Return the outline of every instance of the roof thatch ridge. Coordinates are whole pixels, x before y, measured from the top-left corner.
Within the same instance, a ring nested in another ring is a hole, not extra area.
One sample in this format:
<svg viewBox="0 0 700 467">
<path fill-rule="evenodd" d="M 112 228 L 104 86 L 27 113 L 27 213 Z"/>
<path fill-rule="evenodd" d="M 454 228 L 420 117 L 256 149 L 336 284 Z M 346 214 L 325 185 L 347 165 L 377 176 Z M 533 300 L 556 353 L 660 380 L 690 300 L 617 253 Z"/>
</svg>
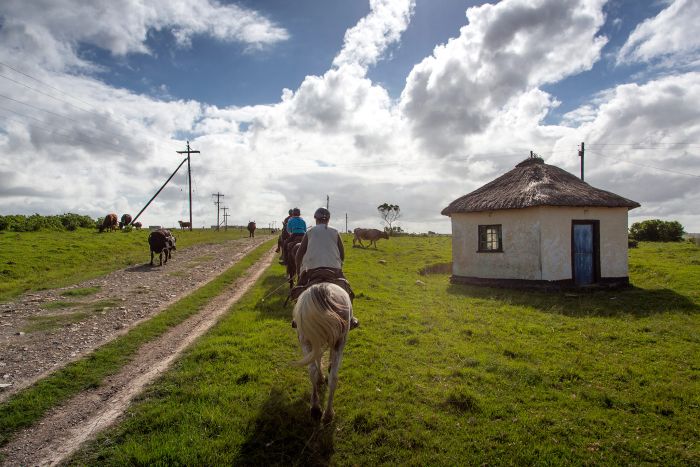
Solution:
<svg viewBox="0 0 700 467">
<path fill-rule="evenodd" d="M 558 167 L 546 164 L 540 157 L 531 157 L 516 165 L 514 169 L 499 177 L 474 191 L 455 200 L 440 213 L 450 216 L 452 213 L 490 211 L 508 209 L 519 209 L 538 206 L 598 207 L 625 207 L 632 209 L 640 206 L 640 204 L 611 192 L 595 188 L 568 172 Z"/>
</svg>

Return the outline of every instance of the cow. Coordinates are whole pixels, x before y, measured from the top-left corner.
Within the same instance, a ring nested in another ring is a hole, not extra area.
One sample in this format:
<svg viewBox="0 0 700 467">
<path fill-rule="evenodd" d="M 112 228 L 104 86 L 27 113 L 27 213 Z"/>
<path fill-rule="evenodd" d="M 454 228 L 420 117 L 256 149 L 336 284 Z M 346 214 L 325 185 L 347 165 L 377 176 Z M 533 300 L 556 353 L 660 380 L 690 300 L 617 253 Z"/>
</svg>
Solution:
<svg viewBox="0 0 700 467">
<path fill-rule="evenodd" d="M 389 239 L 389 235 L 387 232 L 376 229 L 369 229 L 357 228 L 352 232 L 354 233 L 353 242 L 353 248 L 357 241 L 364 249 L 364 245 L 361 240 L 369 240 L 370 242 L 368 246 L 374 245 L 376 250 L 376 244 L 377 240 L 382 238 Z"/>
<path fill-rule="evenodd" d="M 116 230 L 118 226 L 118 219 L 116 213 L 107 214 L 103 220 L 102 224 L 99 228 L 100 233 L 106 230 Z"/>
<path fill-rule="evenodd" d="M 153 266 L 154 253 L 158 253 L 160 262 L 159 265 L 167 264 L 168 259 L 171 257 L 171 251 L 176 250 L 176 239 L 168 229 L 160 229 L 154 231 L 149 234 L 148 241 L 150 248 L 151 260 L 149 265 Z M 163 254 L 165 254 L 165 260 L 163 263 Z"/>
<path fill-rule="evenodd" d="M 249 231 L 249 238 L 254 238 L 255 231 L 256 229 L 256 225 L 255 221 L 250 221 L 247 226 L 247 230 Z"/>
<path fill-rule="evenodd" d="M 142 223 L 137 221 L 138 222 L 134 222 L 133 225 L 137 230 L 140 230 L 142 227 Z"/>
<path fill-rule="evenodd" d="M 132 220 L 132 216 L 129 214 L 123 214 L 119 223 L 119 229 L 122 229 L 130 224 Z"/>
<path fill-rule="evenodd" d="M 180 228 L 184 230 L 185 228 L 189 228 L 191 231 L 191 222 L 178 221 Z"/>
</svg>

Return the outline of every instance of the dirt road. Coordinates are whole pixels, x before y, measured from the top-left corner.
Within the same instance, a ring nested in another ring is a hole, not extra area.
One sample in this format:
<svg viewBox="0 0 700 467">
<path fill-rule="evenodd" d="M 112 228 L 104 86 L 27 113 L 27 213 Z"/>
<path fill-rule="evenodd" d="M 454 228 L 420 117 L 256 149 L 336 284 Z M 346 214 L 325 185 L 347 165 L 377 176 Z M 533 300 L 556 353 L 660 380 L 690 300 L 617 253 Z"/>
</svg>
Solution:
<svg viewBox="0 0 700 467">
<path fill-rule="evenodd" d="M 274 258 L 274 253 L 270 251 L 230 288 L 207 305 L 203 310 L 140 349 L 134 360 L 96 389 L 82 392 L 64 404 L 52 410 L 40 422 L 18 434 L 0 451 L 4 456 L 3 465 L 55 465 L 73 452 L 86 440 L 115 421 L 134 397 L 150 382 L 166 370 L 185 348 L 210 328 L 257 280 Z M 261 242 L 257 241 L 244 244 L 237 253 L 238 258 Z M 168 304 L 185 292 L 166 297 Z M 209 272 L 219 268 L 208 269 Z"/>
</svg>

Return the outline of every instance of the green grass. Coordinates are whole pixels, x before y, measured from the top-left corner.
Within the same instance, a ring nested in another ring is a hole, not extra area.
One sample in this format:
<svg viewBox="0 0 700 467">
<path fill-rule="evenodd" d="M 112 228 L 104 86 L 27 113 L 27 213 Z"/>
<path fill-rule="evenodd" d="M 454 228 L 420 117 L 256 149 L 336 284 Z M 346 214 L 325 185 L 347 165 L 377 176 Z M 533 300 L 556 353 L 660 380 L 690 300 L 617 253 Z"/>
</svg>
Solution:
<svg viewBox="0 0 700 467">
<path fill-rule="evenodd" d="M 61 293 L 62 296 L 69 297 L 81 297 L 91 295 L 96 293 L 102 288 L 98 286 L 94 286 L 96 287 L 91 287 L 79 288 L 67 290 Z"/>
<path fill-rule="evenodd" d="M 289 365 L 301 355 L 290 324 L 290 308 L 282 309 L 284 290 L 260 301 L 282 281 L 282 268 L 275 265 L 243 300 L 130 409 L 125 421 L 82 450 L 72 461 L 78 464 L 281 465 L 332 464 L 352 465 L 571 464 L 643 464 L 684 465 L 700 463 L 700 315 L 696 284 L 700 283 L 700 249 L 684 245 L 643 245 L 630 252 L 632 289 L 562 294 L 450 285 L 448 274 L 418 274 L 423 267 L 450 261 L 449 238 L 392 238 L 377 251 L 347 248 L 346 272 L 356 293 L 355 310 L 362 327 L 351 332 L 340 373 L 335 422 L 325 428 L 311 421 L 308 410 L 309 384 L 306 370 Z"/>
<path fill-rule="evenodd" d="M 24 232 L 0 231 L 0 302 L 9 300 L 25 292 L 63 287 L 132 265 L 150 262 L 150 252 L 147 241 L 149 230 L 116 231 L 99 234 L 95 229 L 79 229 L 75 231 L 56 232 L 52 231 Z M 173 231 L 177 238 L 177 245 L 180 250 L 199 243 L 219 243 L 228 240 L 247 237 L 247 230 L 232 230 L 225 231 L 201 230 L 186 231 L 178 230 Z"/>
<path fill-rule="evenodd" d="M 71 309 L 71 312 L 48 315 L 41 315 L 33 316 L 28 318 L 28 324 L 21 330 L 27 333 L 45 331 L 69 325 L 84 320 L 94 313 L 101 312 L 113 307 L 122 302 L 112 299 L 106 299 L 94 302 L 70 302 L 60 301 L 50 302 L 42 305 L 42 307 L 48 310 L 62 310 Z"/>
<path fill-rule="evenodd" d="M 149 320 L 135 327 L 125 335 L 121 336 L 101 347 L 85 358 L 71 364 L 13 396 L 0 406 L 0 446 L 5 444 L 12 434 L 36 421 L 50 408 L 66 400 L 81 390 L 96 387 L 108 376 L 115 373 L 123 366 L 131 360 L 141 345 L 155 338 L 200 310 L 216 296 L 220 294 L 271 248 L 273 241 L 271 240 L 258 247 L 237 263 L 215 279 L 179 301 Z M 99 302 L 91 305 L 86 311 L 98 311 L 105 306 L 106 302 Z"/>
</svg>

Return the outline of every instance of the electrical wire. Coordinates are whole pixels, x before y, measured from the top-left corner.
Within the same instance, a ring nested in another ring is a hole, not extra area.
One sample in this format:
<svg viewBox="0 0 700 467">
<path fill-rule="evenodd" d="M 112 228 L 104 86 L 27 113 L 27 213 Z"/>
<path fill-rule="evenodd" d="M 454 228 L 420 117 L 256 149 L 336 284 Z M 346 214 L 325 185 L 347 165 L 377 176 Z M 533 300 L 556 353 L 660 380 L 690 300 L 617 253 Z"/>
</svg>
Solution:
<svg viewBox="0 0 700 467">
<path fill-rule="evenodd" d="M 617 158 L 603 154 L 597 151 L 589 151 L 592 153 L 605 158 L 614 159 L 619 162 L 625 163 L 658 170 L 672 173 L 691 177 L 700 178 L 700 175 L 683 172 L 671 169 L 667 169 L 665 168 L 638 163 L 633 162 Z"/>
</svg>

